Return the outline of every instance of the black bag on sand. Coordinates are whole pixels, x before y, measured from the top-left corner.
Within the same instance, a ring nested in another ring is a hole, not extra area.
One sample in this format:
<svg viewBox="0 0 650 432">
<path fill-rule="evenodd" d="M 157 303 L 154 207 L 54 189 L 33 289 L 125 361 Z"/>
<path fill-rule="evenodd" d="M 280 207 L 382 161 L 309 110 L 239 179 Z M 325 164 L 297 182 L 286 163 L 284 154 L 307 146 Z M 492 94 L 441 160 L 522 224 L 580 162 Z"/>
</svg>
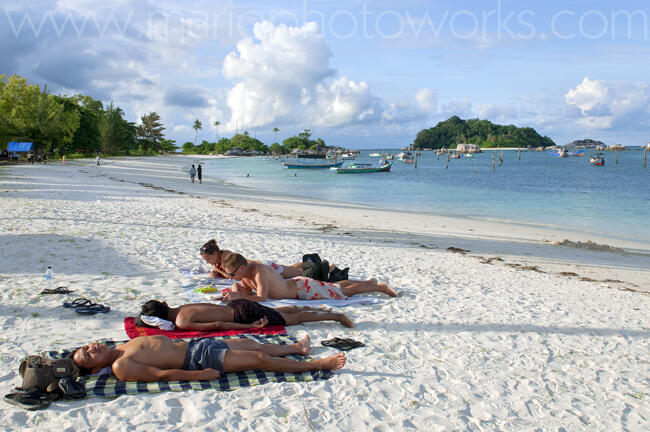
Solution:
<svg viewBox="0 0 650 432">
<path fill-rule="evenodd" d="M 302 267 L 302 276 L 321 281 L 327 281 L 329 274 L 329 265 L 328 261 L 323 261 L 319 263 L 311 262 L 303 262 Z"/>
<path fill-rule="evenodd" d="M 309 254 L 303 256 L 302 273 L 303 277 L 307 277 L 321 281 L 327 281 L 329 276 L 329 265 L 328 261 L 322 261 L 318 254 Z"/>
<path fill-rule="evenodd" d="M 37 355 L 31 355 L 22 360 L 19 371 L 23 381 L 22 386 L 14 393 L 8 394 L 3 398 L 7 402 L 31 410 L 39 409 L 47 407 L 51 401 L 66 397 L 76 399 L 86 397 L 85 386 L 76 381 L 80 371 L 71 358 L 54 359 Z"/>
<path fill-rule="evenodd" d="M 346 267 L 346 268 L 342 270 L 337 267 L 336 267 L 329 273 L 329 277 L 327 280 L 328 282 L 333 283 L 344 280 L 348 280 L 349 279 L 348 274 L 349 271 L 349 267 Z"/>
</svg>

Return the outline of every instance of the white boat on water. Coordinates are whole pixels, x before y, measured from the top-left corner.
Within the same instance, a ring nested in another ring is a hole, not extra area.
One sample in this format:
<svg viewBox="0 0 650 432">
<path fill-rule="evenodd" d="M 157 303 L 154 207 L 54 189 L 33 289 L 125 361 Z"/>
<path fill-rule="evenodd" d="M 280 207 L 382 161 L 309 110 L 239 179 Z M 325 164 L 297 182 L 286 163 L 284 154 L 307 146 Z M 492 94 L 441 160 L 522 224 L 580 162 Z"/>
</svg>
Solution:
<svg viewBox="0 0 650 432">
<path fill-rule="evenodd" d="M 353 160 L 357 157 L 353 154 L 349 153 L 344 153 L 340 155 L 340 159 L 343 160 Z"/>
<path fill-rule="evenodd" d="M 379 157 L 382 155 L 379 153 L 372 153 L 368 155 L 371 157 Z"/>
</svg>

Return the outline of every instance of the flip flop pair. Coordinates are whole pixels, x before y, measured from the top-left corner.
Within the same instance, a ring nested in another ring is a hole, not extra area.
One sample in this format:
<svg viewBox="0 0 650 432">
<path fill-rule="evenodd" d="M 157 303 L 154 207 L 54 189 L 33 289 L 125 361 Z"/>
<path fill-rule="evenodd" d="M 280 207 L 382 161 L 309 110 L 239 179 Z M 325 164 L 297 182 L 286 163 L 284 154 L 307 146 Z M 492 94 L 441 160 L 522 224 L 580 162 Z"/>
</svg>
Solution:
<svg viewBox="0 0 650 432">
<path fill-rule="evenodd" d="M 361 342 L 352 339 L 335 337 L 331 339 L 322 341 L 320 342 L 324 346 L 333 347 L 343 351 L 348 351 L 352 349 L 365 346 L 365 344 Z"/>
<path fill-rule="evenodd" d="M 106 313 L 110 311 L 110 307 L 102 304 L 98 304 L 91 301 L 85 298 L 79 298 L 69 302 L 65 302 L 61 305 L 66 308 L 74 308 L 75 312 L 84 315 L 94 315 L 98 313 Z"/>
<path fill-rule="evenodd" d="M 47 289 L 43 290 L 40 294 L 42 295 L 57 294 L 68 294 L 73 292 L 74 291 L 68 289 L 64 286 L 59 286 L 59 287 L 52 289 Z"/>
</svg>

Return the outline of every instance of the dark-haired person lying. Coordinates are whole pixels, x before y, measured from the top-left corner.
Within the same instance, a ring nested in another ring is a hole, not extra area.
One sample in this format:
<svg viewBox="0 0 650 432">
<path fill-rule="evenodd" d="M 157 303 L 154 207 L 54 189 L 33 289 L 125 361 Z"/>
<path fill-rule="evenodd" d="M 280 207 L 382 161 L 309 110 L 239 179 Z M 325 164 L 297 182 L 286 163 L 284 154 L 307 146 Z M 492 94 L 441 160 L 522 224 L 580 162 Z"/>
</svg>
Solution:
<svg viewBox="0 0 650 432">
<path fill-rule="evenodd" d="M 352 321 L 345 315 L 341 313 L 334 313 L 318 309 L 291 306 L 287 307 L 272 308 L 244 299 L 237 299 L 225 306 L 207 303 L 188 304 L 177 307 L 169 307 L 166 302 L 151 300 L 142 305 L 141 315 L 160 318 L 174 323 L 179 330 L 225 330 L 249 328 L 259 328 L 268 325 L 297 325 L 305 322 L 322 321 L 336 321 L 347 327 L 354 327 Z"/>
<path fill-rule="evenodd" d="M 175 340 L 160 335 L 156 336 L 141 336 L 113 349 L 108 348 L 105 344 L 92 343 L 76 350 L 73 354 L 73 360 L 77 366 L 95 372 L 109 365 L 118 380 L 130 381 L 215 380 L 223 373 L 260 369 L 273 372 L 294 373 L 315 370 L 333 370 L 342 368 L 347 361 L 343 352 L 326 358 L 303 362 L 279 357 L 291 354 L 309 355 L 311 339 L 307 336 L 299 342 L 290 345 L 270 344 L 260 344 L 251 340 L 241 339 L 218 340 L 212 339 L 193 339 L 189 341 Z"/>
<path fill-rule="evenodd" d="M 222 259 L 225 254 L 232 253 L 231 251 L 220 249 L 215 239 L 211 239 L 203 245 L 200 249 L 201 256 L 206 263 L 210 264 L 213 268 L 211 275 L 216 278 L 228 278 L 227 272 L 224 271 L 222 264 Z M 269 267 L 286 279 L 303 275 L 303 263 L 299 262 L 291 265 L 282 265 L 269 260 L 259 261 L 249 260 L 252 262 L 265 265 Z M 334 269 L 336 265 L 332 264 L 330 266 L 330 272 Z"/>
</svg>

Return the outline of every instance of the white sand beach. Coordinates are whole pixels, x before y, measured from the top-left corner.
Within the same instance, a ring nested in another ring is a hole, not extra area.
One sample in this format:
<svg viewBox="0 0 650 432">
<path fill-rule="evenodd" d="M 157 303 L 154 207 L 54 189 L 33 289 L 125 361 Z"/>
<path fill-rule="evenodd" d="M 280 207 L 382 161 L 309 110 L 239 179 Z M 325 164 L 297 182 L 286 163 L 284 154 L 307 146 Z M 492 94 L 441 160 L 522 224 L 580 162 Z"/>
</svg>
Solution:
<svg viewBox="0 0 650 432">
<path fill-rule="evenodd" d="M 221 246 L 249 257 L 290 264 L 313 252 L 342 267 L 350 267 L 351 278 L 378 278 L 402 292 L 399 298 L 341 308 L 357 325 L 351 330 L 334 323 L 312 323 L 287 328 L 292 335 L 311 335 L 315 358 L 338 352 L 320 345 L 321 340 L 337 336 L 362 340 L 367 346 L 348 352 L 348 363 L 329 380 L 306 383 L 274 383 L 227 392 L 190 391 L 57 402 L 44 411 L 28 412 L 0 401 L 0 430 L 251 430 L 332 431 L 467 430 L 560 430 L 637 431 L 650 430 L 650 244 L 617 237 L 564 231 L 541 226 L 384 211 L 359 206 L 314 202 L 227 185 L 205 176 L 203 184 L 190 183 L 186 169 L 195 159 L 181 156 L 109 159 L 96 168 L 94 160 L 0 167 L 0 388 L 5 394 L 21 383 L 17 368 L 23 356 L 41 351 L 78 346 L 93 340 L 125 340 L 123 317 L 135 315 L 144 301 L 157 297 L 173 305 L 186 302 L 181 288 L 188 283 L 177 268 L 204 266 L 197 250 L 206 241 L 215 237 Z M 82 296 L 110 306 L 110 313 L 84 317 L 61 307 L 62 301 Z M 53 266 L 57 283 L 75 291 L 69 295 L 41 296 L 46 265 Z"/>
</svg>

